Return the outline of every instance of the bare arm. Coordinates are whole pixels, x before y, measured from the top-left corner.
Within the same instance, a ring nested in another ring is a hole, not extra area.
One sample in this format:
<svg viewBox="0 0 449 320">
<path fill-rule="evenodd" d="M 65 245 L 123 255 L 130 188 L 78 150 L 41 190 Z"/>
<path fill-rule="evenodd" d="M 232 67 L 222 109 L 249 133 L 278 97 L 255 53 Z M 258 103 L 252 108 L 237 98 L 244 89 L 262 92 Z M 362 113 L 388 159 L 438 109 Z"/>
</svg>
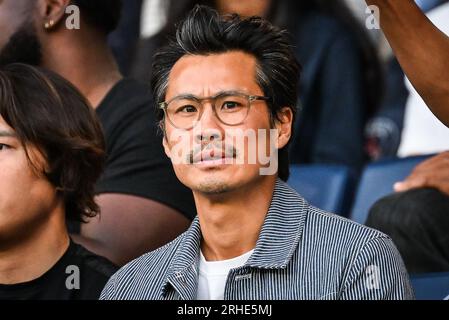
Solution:
<svg viewBox="0 0 449 320">
<path fill-rule="evenodd" d="M 413 0 L 366 0 L 367 4 L 377 6 L 380 11 L 380 24 L 404 71 L 412 83 L 435 115 L 449 127 L 449 39 L 445 34 L 438 30 L 422 12 Z"/>
<path fill-rule="evenodd" d="M 83 224 L 81 230 L 81 236 L 73 236 L 74 240 L 84 246 L 89 250 L 105 257 L 118 265 L 123 265 L 133 259 L 145 253 L 155 249 L 171 241 L 188 228 L 190 221 L 179 212 L 161 203 L 140 197 L 121 194 L 101 194 L 96 199 L 101 208 L 101 216 L 93 218 L 87 224 Z"/>
</svg>

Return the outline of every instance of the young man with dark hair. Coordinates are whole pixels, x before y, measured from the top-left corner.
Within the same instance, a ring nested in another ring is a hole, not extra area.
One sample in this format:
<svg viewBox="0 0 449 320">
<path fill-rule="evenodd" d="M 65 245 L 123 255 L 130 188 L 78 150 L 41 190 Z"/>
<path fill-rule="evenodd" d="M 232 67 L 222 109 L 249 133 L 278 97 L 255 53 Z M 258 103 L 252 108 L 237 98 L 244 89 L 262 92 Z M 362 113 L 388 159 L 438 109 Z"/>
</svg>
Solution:
<svg viewBox="0 0 449 320">
<path fill-rule="evenodd" d="M 217 12 L 207 7 L 197 6 L 178 27 L 176 38 L 156 55 L 153 71 L 153 90 L 160 107 L 159 117 L 164 134 L 163 144 L 179 179 L 193 191 L 198 214 L 189 230 L 172 242 L 131 262 L 112 277 L 102 292 L 103 299 L 358 299 L 411 299 L 413 293 L 401 258 L 390 239 L 381 233 L 311 206 L 285 183 L 288 177 L 287 150 L 295 114 L 296 91 L 299 69 L 285 33 L 261 18 L 220 17 Z"/>
<path fill-rule="evenodd" d="M 101 217 L 89 219 L 89 223 L 81 225 L 81 237 L 74 238 L 93 252 L 105 256 L 117 264 L 123 264 L 147 251 L 155 249 L 173 239 L 187 228 L 196 213 L 191 192 L 178 181 L 160 143 L 161 136 L 157 126 L 152 107 L 152 99 L 146 87 L 132 80 L 122 78 L 107 44 L 107 34 L 115 28 L 119 19 L 120 0 L 33 0 L 0 0 L 0 65 L 15 62 L 21 62 L 45 67 L 63 76 L 78 88 L 96 110 L 105 132 L 107 157 L 105 171 L 96 186 L 97 200 L 102 210 Z M 66 23 L 76 21 L 76 11 L 66 10 L 71 5 L 78 6 L 80 13 L 80 29 L 68 29 Z"/>
<path fill-rule="evenodd" d="M 98 299 L 102 288 L 109 278 L 117 269 L 111 262 L 88 251 L 70 240 L 66 226 L 66 219 L 80 220 L 95 216 L 100 210 L 94 199 L 94 187 L 104 168 L 104 139 L 100 124 L 84 97 L 68 82 L 55 74 L 23 64 L 12 64 L 0 70 L 0 284 L 0 299 Z"/>
</svg>

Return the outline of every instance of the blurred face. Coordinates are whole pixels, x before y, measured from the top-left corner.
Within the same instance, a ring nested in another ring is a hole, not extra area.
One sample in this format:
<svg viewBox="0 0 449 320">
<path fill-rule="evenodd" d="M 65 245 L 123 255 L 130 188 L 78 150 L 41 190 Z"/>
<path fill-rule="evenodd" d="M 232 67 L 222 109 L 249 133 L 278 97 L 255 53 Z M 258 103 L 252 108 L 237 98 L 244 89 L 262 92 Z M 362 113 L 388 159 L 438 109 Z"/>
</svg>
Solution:
<svg viewBox="0 0 449 320">
<path fill-rule="evenodd" d="M 37 36 L 33 23 L 32 16 L 35 0 L 0 0 L 0 65 L 5 65 L 10 63 L 19 62 L 35 65 L 40 65 L 42 60 L 40 42 Z"/>
<path fill-rule="evenodd" d="M 55 207 L 58 201 L 56 190 L 43 176 L 39 176 L 31 166 L 27 158 L 25 151 L 20 142 L 15 136 L 14 130 L 8 126 L 0 115 L 0 226 L 0 244 L 4 244 L 25 237 L 29 236 L 49 219 L 49 214 Z M 34 163 L 38 165 L 42 172 L 43 157 L 37 152 L 35 148 L 29 147 L 28 151 Z"/>
<path fill-rule="evenodd" d="M 167 154 L 171 159 L 176 173 L 181 182 L 194 191 L 209 194 L 216 194 L 231 191 L 250 183 L 255 183 L 266 175 L 277 174 L 277 147 L 281 148 L 289 140 L 280 142 L 277 133 L 270 135 L 273 123 L 266 101 L 262 99 L 255 99 L 249 103 L 246 118 L 240 114 L 246 107 L 246 96 L 264 96 L 263 91 L 256 82 L 256 59 L 251 55 L 241 52 L 229 52 L 227 53 L 204 56 L 185 56 L 176 63 L 170 73 L 166 99 L 169 104 L 166 108 L 164 146 Z M 189 117 L 198 118 L 193 128 L 180 129 L 178 124 L 186 124 Z M 179 103 L 174 104 L 169 101 L 177 101 L 178 97 L 192 97 L 187 99 L 180 99 Z M 266 174 L 262 173 L 264 169 L 272 169 Z M 166 115 L 172 111 L 171 119 Z M 274 160 L 275 164 L 268 161 Z M 178 114 L 177 118 L 172 115 Z"/>
</svg>

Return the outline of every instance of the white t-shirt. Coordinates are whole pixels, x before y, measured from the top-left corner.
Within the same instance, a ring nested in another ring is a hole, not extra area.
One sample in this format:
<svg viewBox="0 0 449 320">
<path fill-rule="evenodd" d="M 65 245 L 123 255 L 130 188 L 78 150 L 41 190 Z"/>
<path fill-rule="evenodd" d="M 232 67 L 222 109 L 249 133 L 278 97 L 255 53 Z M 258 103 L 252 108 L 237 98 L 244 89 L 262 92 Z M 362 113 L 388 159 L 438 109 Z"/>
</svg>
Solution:
<svg viewBox="0 0 449 320">
<path fill-rule="evenodd" d="M 409 89 L 410 93 L 405 109 L 404 122 L 404 127 L 402 133 L 401 143 L 398 152 L 398 157 L 405 157 L 424 154 L 438 153 L 449 150 L 449 128 L 444 125 L 434 116 L 418 93 L 413 87 L 407 78 L 405 78 L 407 88 Z M 449 2 L 436 8 L 428 13 L 428 18 L 444 33 L 449 35 Z"/>
<path fill-rule="evenodd" d="M 242 255 L 228 260 L 216 261 L 206 261 L 206 260 L 202 252 L 200 253 L 199 274 L 199 279 L 197 296 L 197 300 L 223 300 L 226 281 L 230 270 L 243 266 L 247 262 L 254 250 L 252 250 Z"/>
</svg>

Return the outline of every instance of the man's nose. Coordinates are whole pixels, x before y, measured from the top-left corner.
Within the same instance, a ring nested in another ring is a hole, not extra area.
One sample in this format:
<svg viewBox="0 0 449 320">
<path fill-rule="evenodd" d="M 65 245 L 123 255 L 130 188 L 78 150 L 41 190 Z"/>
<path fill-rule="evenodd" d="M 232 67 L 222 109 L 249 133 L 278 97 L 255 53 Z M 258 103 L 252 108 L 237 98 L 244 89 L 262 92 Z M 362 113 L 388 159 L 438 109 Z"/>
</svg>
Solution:
<svg viewBox="0 0 449 320">
<path fill-rule="evenodd" d="M 221 140 L 223 136 L 224 132 L 223 133 L 223 128 L 219 120 L 216 116 L 213 109 L 212 104 L 208 103 L 204 105 L 204 110 L 200 120 L 195 129 L 195 139 L 197 143 L 211 142 L 215 140 Z"/>
</svg>

